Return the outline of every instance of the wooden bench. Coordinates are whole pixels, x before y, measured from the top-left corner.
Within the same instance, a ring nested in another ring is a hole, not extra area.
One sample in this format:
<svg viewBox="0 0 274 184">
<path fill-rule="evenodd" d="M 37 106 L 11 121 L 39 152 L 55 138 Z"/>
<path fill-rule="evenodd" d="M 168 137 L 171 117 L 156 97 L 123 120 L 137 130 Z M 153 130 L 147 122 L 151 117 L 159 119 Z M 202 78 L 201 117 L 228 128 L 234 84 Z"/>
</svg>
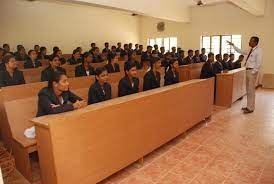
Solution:
<svg viewBox="0 0 274 184">
<path fill-rule="evenodd" d="M 193 80 L 141 93 L 128 96 L 89 106 L 84 109 L 66 113 L 37 118 L 30 120 L 36 125 L 36 131 L 42 182 L 44 184 L 55 184 L 96 183 L 111 175 L 146 155 L 154 150 L 187 130 L 206 118 L 210 117 L 212 113 L 214 86 L 214 79 L 209 79 L 205 80 Z M 193 98 L 184 98 L 190 94 Z M 172 109 L 167 114 L 165 109 Z"/>
<path fill-rule="evenodd" d="M 237 69 L 226 72 L 228 73 L 217 74 L 216 79 L 216 90 L 215 105 L 219 106 L 230 107 L 231 107 L 232 103 L 243 97 L 246 93 L 246 79 L 245 77 L 246 73 L 246 69 L 244 68 L 239 68 L 241 69 Z"/>
</svg>

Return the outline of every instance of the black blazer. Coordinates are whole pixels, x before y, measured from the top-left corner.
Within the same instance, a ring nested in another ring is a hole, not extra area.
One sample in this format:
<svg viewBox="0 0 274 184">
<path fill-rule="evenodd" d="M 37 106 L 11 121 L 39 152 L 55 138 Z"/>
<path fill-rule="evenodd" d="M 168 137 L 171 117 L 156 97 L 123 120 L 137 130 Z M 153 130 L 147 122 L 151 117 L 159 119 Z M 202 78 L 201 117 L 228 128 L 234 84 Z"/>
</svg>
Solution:
<svg viewBox="0 0 274 184">
<path fill-rule="evenodd" d="M 217 62 L 213 63 L 213 71 L 215 75 L 220 73 L 224 70 L 222 64 L 220 62 Z"/>
<path fill-rule="evenodd" d="M 71 65 L 75 65 L 80 63 L 83 61 L 80 59 L 76 60 L 76 59 L 72 57 L 73 58 L 68 59 L 68 63 Z"/>
<path fill-rule="evenodd" d="M 229 69 L 228 66 L 227 62 L 223 60 L 222 59 L 222 63 L 221 61 L 223 68 L 223 70 L 228 70 Z"/>
<path fill-rule="evenodd" d="M 136 66 L 137 70 L 143 69 L 142 68 L 142 67 L 140 63 L 141 62 L 135 61 L 131 61 L 129 60 L 125 62 L 124 65 L 124 70 L 126 70 L 125 67 L 127 64 L 126 63 L 130 62 L 134 62 Z"/>
<path fill-rule="evenodd" d="M 3 87 L 15 85 L 25 84 L 25 80 L 24 77 L 23 72 L 16 69 L 14 72 L 12 78 L 10 75 L 6 70 L 0 71 L 0 87 Z"/>
<path fill-rule="evenodd" d="M 46 68 L 42 71 L 41 75 L 41 79 L 42 83 L 44 81 L 49 81 L 49 78 L 50 80 L 54 72 L 53 68 L 50 66 Z M 65 74 L 66 74 L 66 70 L 65 69 L 61 67 L 57 67 L 57 70 L 64 73 Z"/>
<path fill-rule="evenodd" d="M 6 68 L 5 63 L 1 62 L 0 65 L 0 71 L 2 71 L 6 70 Z"/>
<path fill-rule="evenodd" d="M 109 64 L 105 65 L 106 70 L 107 68 L 108 73 L 113 73 L 120 72 L 120 67 L 118 63 L 114 63 L 114 67 L 111 63 L 107 63 Z"/>
<path fill-rule="evenodd" d="M 214 73 L 212 64 L 208 61 L 204 63 L 202 68 L 201 71 L 200 78 L 203 79 L 214 77 L 215 75 Z"/>
<path fill-rule="evenodd" d="M 37 59 L 40 60 L 49 60 L 50 55 L 49 57 L 48 55 L 42 56 L 41 53 L 38 53 L 38 55 Z"/>
<path fill-rule="evenodd" d="M 139 79 L 137 78 L 133 78 L 133 87 L 128 77 L 126 76 L 124 77 L 119 81 L 118 90 L 118 97 L 120 97 L 136 93 L 140 92 L 139 91 Z"/>
<path fill-rule="evenodd" d="M 172 69 L 168 69 L 168 71 L 166 73 L 164 78 L 165 78 L 164 84 L 165 86 L 174 84 L 179 83 L 179 73 L 176 71 L 173 73 Z"/>
<path fill-rule="evenodd" d="M 85 69 L 83 64 L 80 65 L 75 67 L 75 77 L 88 76 Z M 94 75 L 94 68 L 93 67 L 89 65 L 89 75 Z"/>
<path fill-rule="evenodd" d="M 93 56 L 93 58 L 92 62 L 95 63 L 99 63 L 103 61 L 103 60 L 100 55 L 96 55 L 98 56 Z"/>
<path fill-rule="evenodd" d="M 88 94 L 88 103 L 89 105 L 92 104 L 104 101 L 111 99 L 112 95 L 111 86 L 109 83 L 105 83 L 102 88 L 98 81 L 97 81 L 92 85 L 90 86 Z"/>
<path fill-rule="evenodd" d="M 233 63 L 233 68 L 236 69 L 241 68 L 241 63 L 238 59 L 237 61 Z"/>
<path fill-rule="evenodd" d="M 160 86 L 161 76 L 159 72 L 157 70 L 156 72 L 156 76 L 155 73 L 151 70 L 147 72 L 144 77 L 143 87 L 143 91 L 149 90 L 157 88 L 161 87 Z"/>
<path fill-rule="evenodd" d="M 63 58 L 60 58 L 61 65 L 65 64 L 67 62 L 65 58 L 61 57 Z"/>
<path fill-rule="evenodd" d="M 193 59 L 194 64 L 195 63 L 199 63 L 200 61 L 200 57 L 198 56 L 194 56 Z"/>
<path fill-rule="evenodd" d="M 20 53 L 16 54 L 15 53 L 15 57 L 16 61 L 24 61 L 28 59 L 28 55 L 22 55 L 24 56 L 20 55 L 18 54 Z"/>
<path fill-rule="evenodd" d="M 79 101 L 83 100 L 81 98 L 77 96 L 73 93 L 69 91 L 65 92 L 62 93 L 63 103 L 62 105 L 60 101 L 59 101 L 57 97 L 54 93 L 53 90 L 47 87 L 46 87 L 41 90 L 40 91 L 38 95 L 38 108 L 37 117 L 46 115 L 51 114 L 56 114 L 60 113 L 74 110 L 73 105 L 70 103 L 74 103 L 78 100 Z M 60 105 L 57 107 L 52 107 L 52 105 Z"/>
<path fill-rule="evenodd" d="M 229 70 L 233 70 L 234 68 L 234 66 L 232 65 L 234 65 L 232 61 L 230 59 L 227 63 L 227 65 Z"/>
<path fill-rule="evenodd" d="M 33 68 L 37 68 L 43 65 L 41 64 L 40 60 L 36 59 L 35 61 L 35 65 L 34 66 L 31 60 L 31 59 L 28 58 L 24 64 L 24 68 L 27 69 Z"/>
<path fill-rule="evenodd" d="M 184 59 L 184 63 L 187 65 L 193 63 L 193 58 L 190 58 L 190 56 L 188 56 Z"/>
</svg>

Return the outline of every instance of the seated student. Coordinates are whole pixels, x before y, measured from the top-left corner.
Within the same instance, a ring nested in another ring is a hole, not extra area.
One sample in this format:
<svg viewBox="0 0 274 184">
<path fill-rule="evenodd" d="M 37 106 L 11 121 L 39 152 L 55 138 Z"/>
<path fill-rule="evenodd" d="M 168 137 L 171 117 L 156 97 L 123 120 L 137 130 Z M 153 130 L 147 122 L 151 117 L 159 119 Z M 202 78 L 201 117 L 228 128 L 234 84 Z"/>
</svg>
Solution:
<svg viewBox="0 0 274 184">
<path fill-rule="evenodd" d="M 125 49 L 121 50 L 120 55 L 121 58 L 125 58 L 123 57 L 128 56 L 129 52 L 129 48 L 128 44 L 124 44 L 124 48 Z"/>
<path fill-rule="evenodd" d="M 25 63 L 24 64 L 24 68 L 27 69 L 33 68 L 37 68 L 43 65 L 41 64 L 40 60 L 37 59 L 37 54 L 35 50 L 31 50 L 28 52 L 28 56 L 29 56 Z"/>
<path fill-rule="evenodd" d="M 48 60 L 49 58 L 48 54 L 47 56 L 47 51 L 46 47 L 40 47 L 40 52 L 38 54 L 38 59 L 41 60 Z"/>
<path fill-rule="evenodd" d="M 136 54 L 138 55 L 142 55 L 143 53 L 143 45 L 139 45 L 139 49 L 138 49 Z"/>
<path fill-rule="evenodd" d="M 165 78 L 164 85 L 165 86 L 174 84 L 179 83 L 179 74 L 178 70 L 179 66 L 178 61 L 176 59 L 172 59 L 170 62 L 170 64 L 165 74 Z"/>
<path fill-rule="evenodd" d="M 112 55 L 112 54 L 108 56 L 108 62 L 105 66 L 106 70 L 107 68 L 108 73 L 113 73 L 120 72 L 120 67 L 118 63 L 118 55 Z"/>
<path fill-rule="evenodd" d="M 147 51 L 142 53 L 141 58 L 141 60 L 147 59 L 151 59 L 152 55 L 152 46 L 147 46 Z"/>
<path fill-rule="evenodd" d="M 29 58 L 28 57 L 27 55 L 24 47 L 20 47 L 18 53 L 15 57 L 16 61 L 25 61 Z"/>
<path fill-rule="evenodd" d="M 195 50 L 195 53 L 193 57 L 193 62 L 195 63 L 199 63 L 200 61 L 200 51 L 199 50 Z"/>
<path fill-rule="evenodd" d="M 154 50 L 152 51 L 155 51 L 158 55 L 159 51 L 159 48 L 157 44 L 156 44 L 152 47 L 154 47 Z"/>
<path fill-rule="evenodd" d="M 5 43 L 4 45 L 3 43 L 4 55 L 7 53 L 11 53 L 12 54 L 11 50 L 10 52 L 10 48 L 9 44 Z"/>
<path fill-rule="evenodd" d="M 221 61 L 222 63 L 222 55 L 221 54 L 217 54 L 215 58 L 216 58 L 216 62 L 214 63 L 213 64 L 213 71 L 215 75 L 221 73 L 223 73 L 224 70 Z"/>
<path fill-rule="evenodd" d="M 130 43 L 128 45 L 128 54 L 131 54 L 133 51 L 133 47 L 132 49 L 133 45 L 134 44 Z"/>
<path fill-rule="evenodd" d="M 161 68 L 161 61 L 159 57 L 153 57 L 151 61 L 151 69 L 145 74 L 143 84 L 143 91 L 149 90 L 153 89 L 158 88 L 160 87 L 161 75 L 159 71 Z"/>
<path fill-rule="evenodd" d="M 179 47 L 178 46 L 177 51 L 175 55 L 175 56 L 177 59 L 180 55 L 180 51 L 183 49 Z"/>
<path fill-rule="evenodd" d="M 173 47 L 172 46 L 171 51 L 172 58 L 176 58 L 176 47 Z"/>
<path fill-rule="evenodd" d="M 160 52 L 158 52 L 158 58 L 159 56 L 162 60 L 164 58 L 165 52 L 165 47 L 160 47 Z"/>
<path fill-rule="evenodd" d="M 49 86 L 42 88 L 38 94 L 38 106 L 37 117 L 52 114 L 56 114 L 82 108 L 86 106 L 88 104 L 69 90 L 69 83 L 66 74 L 60 71 L 56 71 L 54 72 L 53 72 L 51 77 L 48 83 L 48 85 Z"/>
<path fill-rule="evenodd" d="M 0 87 L 10 86 L 15 85 L 25 84 L 25 82 L 23 72 L 18 70 L 17 68 L 17 64 L 14 56 L 10 54 L 6 55 L 5 55 L 3 59 L 3 63 L 5 64 L 5 70 L 1 71 L 0 72 Z"/>
<path fill-rule="evenodd" d="M 117 46 L 116 52 L 121 53 L 123 49 L 121 47 L 121 42 L 119 42 L 118 41 Z"/>
<path fill-rule="evenodd" d="M 57 52 L 59 50 L 60 50 L 58 46 L 54 46 L 53 49 L 53 54 Z"/>
<path fill-rule="evenodd" d="M 178 58 L 179 66 L 184 65 L 186 65 L 185 58 L 185 54 L 184 50 L 181 50 L 180 49 Z"/>
<path fill-rule="evenodd" d="M 99 63 L 103 61 L 100 55 L 100 51 L 98 47 L 96 47 L 92 49 L 93 59 L 93 63 Z"/>
<path fill-rule="evenodd" d="M 164 59 L 162 59 L 162 61 L 161 66 L 165 68 L 165 71 L 167 71 L 167 69 L 170 65 L 170 61 L 172 60 L 172 56 L 170 52 L 167 52 L 164 57 Z"/>
<path fill-rule="evenodd" d="M 74 49 L 73 52 L 72 56 L 69 60 L 68 58 L 68 63 L 71 65 L 75 65 L 81 63 L 82 62 L 80 52 L 78 49 Z"/>
<path fill-rule="evenodd" d="M 75 72 L 75 77 L 79 77 L 86 76 L 94 75 L 94 69 L 91 65 L 92 61 L 92 54 L 89 52 L 85 52 L 83 56 L 83 60 L 81 65 L 77 66 L 76 65 Z"/>
<path fill-rule="evenodd" d="M 38 54 L 40 50 L 40 46 L 38 45 L 34 45 L 34 49 L 36 52 Z"/>
<path fill-rule="evenodd" d="M 112 95 L 111 86 L 107 81 L 108 81 L 108 73 L 105 67 L 100 67 L 95 70 L 95 78 L 96 80 L 94 84 L 90 86 L 88 94 L 88 105 L 104 101 L 111 99 Z"/>
<path fill-rule="evenodd" d="M 3 61 L 4 53 L 4 49 L 2 48 L 0 48 L 0 71 L 6 70 L 5 69 L 5 65 Z"/>
<path fill-rule="evenodd" d="M 16 52 L 13 53 L 13 55 L 16 57 L 14 58 L 19 57 L 19 50 L 22 48 L 24 48 L 23 45 L 19 44 L 20 45 L 17 45 L 16 49 L 17 48 Z"/>
<path fill-rule="evenodd" d="M 66 75 L 66 70 L 64 68 L 60 67 L 61 63 L 60 62 L 59 57 L 60 56 L 55 55 L 51 56 L 51 57 L 49 61 L 49 66 L 42 71 L 41 75 L 41 79 L 42 83 L 44 81 L 49 81 L 55 71 L 59 71 L 65 73 Z"/>
<path fill-rule="evenodd" d="M 229 56 L 226 52 L 223 56 L 223 59 L 221 63 L 222 63 L 224 71 L 225 70 L 229 70 L 227 62 L 229 58 Z"/>
<path fill-rule="evenodd" d="M 151 58 L 156 57 L 158 57 L 158 52 L 155 50 L 153 50 L 151 56 Z"/>
<path fill-rule="evenodd" d="M 67 61 L 64 57 L 61 50 L 57 50 L 52 54 L 55 55 L 59 56 L 59 59 L 61 63 L 61 65 L 65 64 Z"/>
<path fill-rule="evenodd" d="M 200 62 L 206 62 L 207 61 L 206 50 L 207 49 L 203 48 L 201 50 L 200 58 Z"/>
<path fill-rule="evenodd" d="M 104 52 L 109 53 L 110 51 L 109 47 L 109 43 L 107 42 L 105 42 L 104 46 L 105 44 L 105 47 L 102 52 Z"/>
<path fill-rule="evenodd" d="M 230 54 L 229 57 L 229 61 L 228 59 L 227 65 L 229 70 L 233 70 L 234 68 L 233 63 L 235 59 L 235 55 L 234 54 Z"/>
<path fill-rule="evenodd" d="M 83 56 L 82 51 L 83 51 L 82 47 L 77 47 L 76 50 L 78 50 L 80 54 L 80 58 L 82 62 Z"/>
<path fill-rule="evenodd" d="M 188 64 L 186 65 L 191 64 L 193 63 L 193 50 L 188 50 L 188 55 L 185 59 L 185 64 Z"/>
<path fill-rule="evenodd" d="M 131 62 L 127 62 L 126 64 L 125 62 L 125 77 L 124 77 L 119 81 L 118 90 L 118 97 L 120 97 L 136 93 L 140 92 L 139 91 L 139 80 L 137 77 L 137 69 L 135 63 Z"/>
<path fill-rule="evenodd" d="M 135 44 L 135 48 L 136 49 L 132 50 L 136 52 L 136 55 L 139 48 L 139 44 Z"/>
<path fill-rule="evenodd" d="M 241 64 L 244 59 L 244 55 L 240 55 L 237 61 L 233 63 L 234 69 L 237 69 L 242 67 Z"/>
<path fill-rule="evenodd" d="M 142 69 L 142 67 L 139 61 L 137 61 L 137 56 L 135 51 L 133 51 L 129 56 L 128 61 L 125 62 L 132 62 L 136 64 L 137 71 L 138 70 Z M 125 71 L 125 66 L 127 65 L 124 65 L 124 69 Z"/>
<path fill-rule="evenodd" d="M 213 70 L 214 54 L 210 52 L 208 55 L 208 59 L 203 65 L 201 71 L 200 78 L 203 79 L 210 78 L 215 76 L 215 74 Z"/>
<path fill-rule="evenodd" d="M 91 45 L 91 48 L 89 52 L 93 53 L 92 52 L 92 50 L 96 47 L 96 43 L 91 43 L 90 47 Z"/>
</svg>

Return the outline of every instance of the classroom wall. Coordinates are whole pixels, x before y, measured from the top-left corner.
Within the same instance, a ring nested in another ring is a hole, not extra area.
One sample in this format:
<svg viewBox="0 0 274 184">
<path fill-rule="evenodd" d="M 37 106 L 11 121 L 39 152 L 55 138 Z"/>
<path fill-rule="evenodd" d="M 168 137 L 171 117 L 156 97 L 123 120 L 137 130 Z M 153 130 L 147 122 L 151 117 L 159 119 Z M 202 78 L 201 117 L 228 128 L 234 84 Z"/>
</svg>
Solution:
<svg viewBox="0 0 274 184">
<path fill-rule="evenodd" d="M 90 42 L 96 42 L 101 48 L 106 40 L 115 45 L 118 41 L 125 42 L 131 42 L 135 43 L 139 42 L 139 17 L 133 17 L 130 13 L 121 11 L 83 5 L 67 3 L 68 2 L 57 2 L 41 0 L 33 2 L 29 2 L 25 0 L 0 0 L 0 15 L 1 19 L 0 24 L 0 46 L 4 43 L 9 43 L 14 50 L 17 44 L 23 44 L 27 49 L 32 48 L 34 44 L 46 46 L 51 54 L 52 47 L 56 45 L 61 47 L 64 53 L 71 53 L 74 48 L 81 46 L 86 50 L 90 48 Z"/>
<path fill-rule="evenodd" d="M 229 3 L 214 5 L 216 6 L 196 7 L 191 8 L 190 14 L 191 19 L 190 23 L 182 23 L 166 21 L 166 31 L 162 33 L 157 33 L 155 23 L 164 20 L 158 20 L 153 18 L 141 17 L 141 42 L 146 45 L 147 41 L 147 38 L 154 38 L 158 36 L 178 36 L 178 46 L 180 46 L 186 50 L 190 48 L 195 49 L 200 48 L 200 36 L 205 35 L 228 34 L 242 34 L 242 42 L 243 48 L 248 48 L 248 41 L 251 36 L 256 35 L 260 37 L 261 41 L 260 45 L 263 49 L 264 54 L 262 72 L 267 73 L 274 73 L 274 65 L 273 56 L 271 51 L 274 47 L 274 42 L 273 38 L 274 30 L 274 12 L 272 11 L 274 7 L 274 1 L 270 0 L 267 0 L 266 13 L 264 17 L 256 17 L 234 5 Z"/>
</svg>

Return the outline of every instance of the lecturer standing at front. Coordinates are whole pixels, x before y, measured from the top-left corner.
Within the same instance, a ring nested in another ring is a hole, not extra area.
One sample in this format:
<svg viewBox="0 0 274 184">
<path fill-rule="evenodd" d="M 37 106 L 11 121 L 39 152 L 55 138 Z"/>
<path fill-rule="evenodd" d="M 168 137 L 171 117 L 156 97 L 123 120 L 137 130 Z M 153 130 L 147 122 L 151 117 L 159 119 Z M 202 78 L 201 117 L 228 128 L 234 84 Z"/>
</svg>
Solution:
<svg viewBox="0 0 274 184">
<path fill-rule="evenodd" d="M 256 82 L 258 75 L 262 62 L 262 49 L 258 47 L 259 42 L 259 38 L 254 36 L 255 37 L 251 37 L 249 44 L 251 48 L 250 50 L 245 51 L 238 48 L 231 42 L 228 42 L 236 51 L 244 55 L 247 55 L 246 64 L 245 62 L 246 72 L 246 82 L 247 100 L 247 107 L 242 108 L 245 114 L 250 113 L 252 113 L 255 109 L 255 94 Z"/>
</svg>

